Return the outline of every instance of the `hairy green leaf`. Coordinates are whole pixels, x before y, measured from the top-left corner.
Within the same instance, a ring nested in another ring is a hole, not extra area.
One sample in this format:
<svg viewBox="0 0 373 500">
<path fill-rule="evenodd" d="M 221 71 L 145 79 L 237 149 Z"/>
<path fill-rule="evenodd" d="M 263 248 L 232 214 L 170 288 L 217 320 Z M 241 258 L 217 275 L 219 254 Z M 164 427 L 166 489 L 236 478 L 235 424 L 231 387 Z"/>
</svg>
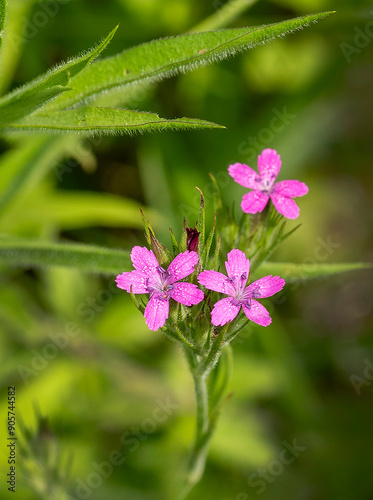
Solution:
<svg viewBox="0 0 373 500">
<path fill-rule="evenodd" d="M 338 263 L 324 264 L 320 263 L 310 264 L 299 264 L 291 263 L 271 262 L 267 261 L 267 262 L 262 263 L 256 272 L 256 278 L 270 274 L 279 276 L 287 282 L 295 282 L 310 279 L 321 278 L 349 271 L 373 268 L 373 264 L 369 263 Z"/>
<path fill-rule="evenodd" d="M 5 264 L 9 266 L 24 267 L 43 267 L 56 266 L 73 267 L 85 272 L 100 273 L 114 275 L 131 269 L 132 267 L 128 251 L 119 250 L 80 244 L 60 243 L 28 239 L 17 239 L 5 236 L 0 236 L 0 264 Z"/>
<path fill-rule="evenodd" d="M 332 12 L 325 12 L 317 14 L 301 17 L 278 23 L 254 28 L 242 28 L 200 33 L 193 33 L 170 38 L 157 40 L 134 47 L 119 54 L 96 62 L 91 65 L 83 72 L 72 79 L 73 90 L 60 96 L 48 105 L 48 108 L 60 109 L 78 103 L 87 98 L 119 86 L 159 80 L 220 60 L 224 59 L 237 53 L 301 28 L 328 16 Z"/>
<path fill-rule="evenodd" d="M 72 78 L 80 72 L 96 58 L 106 47 L 113 37 L 117 29 L 117 26 L 104 40 L 91 50 L 82 55 L 68 61 L 53 68 L 43 75 L 23 86 L 17 89 L 0 99 L 0 125 L 4 126 L 9 123 L 24 117 L 35 110 L 43 106 L 49 100 L 60 94 L 71 90 L 70 83 Z"/>
<path fill-rule="evenodd" d="M 36 112 L 22 120 L 13 123 L 6 129 L 9 131 L 26 131 L 30 130 L 42 132 L 82 132 L 87 135 L 96 133 L 107 134 L 113 134 L 119 132 L 132 134 L 137 131 L 163 130 L 170 129 L 225 128 L 217 124 L 203 120 L 187 118 L 183 118 L 171 120 L 160 118 L 157 114 L 123 109 L 88 106 L 69 110 L 42 112 Z"/>
</svg>

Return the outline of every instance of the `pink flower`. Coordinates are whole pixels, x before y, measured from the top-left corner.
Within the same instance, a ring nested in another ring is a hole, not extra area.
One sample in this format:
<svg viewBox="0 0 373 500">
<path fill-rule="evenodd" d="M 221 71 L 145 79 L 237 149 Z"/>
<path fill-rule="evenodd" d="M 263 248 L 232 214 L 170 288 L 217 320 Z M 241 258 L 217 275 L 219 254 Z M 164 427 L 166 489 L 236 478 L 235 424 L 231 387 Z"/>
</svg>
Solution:
<svg viewBox="0 0 373 500">
<path fill-rule="evenodd" d="M 237 163 L 230 165 L 228 169 L 230 176 L 239 184 L 253 190 L 243 196 L 241 206 L 242 210 L 246 213 L 254 214 L 263 210 L 268 202 L 270 198 L 278 212 L 289 219 L 296 219 L 299 215 L 299 208 L 292 198 L 298 196 L 302 196 L 308 193 L 308 188 L 306 184 L 296 180 L 292 180 L 282 181 L 275 183 L 276 179 L 281 167 L 281 161 L 280 157 L 275 150 L 269 149 L 264 149 L 258 157 L 258 166 L 259 174 L 245 164 Z"/>
<path fill-rule="evenodd" d="M 144 316 L 149 329 L 155 331 L 164 325 L 169 313 L 169 301 L 171 298 L 180 303 L 189 306 L 197 304 L 203 300 L 204 296 L 203 292 L 193 284 L 185 282 L 177 282 L 192 273 L 198 261 L 198 253 L 191 251 L 186 251 L 176 256 L 169 266 L 167 270 L 160 266 L 153 252 L 145 247 L 135 246 L 131 252 L 131 259 L 135 270 L 131 272 L 125 272 L 117 276 L 116 281 L 118 287 L 130 293 L 131 287 L 134 294 L 138 294 L 149 293 L 150 299 L 145 309 Z"/>
<path fill-rule="evenodd" d="M 272 320 L 266 308 L 254 299 L 269 297 L 281 290 L 286 282 L 277 276 L 266 276 L 252 283 L 246 287 L 250 269 L 250 263 L 243 252 L 237 249 L 233 249 L 227 254 L 228 260 L 225 265 L 227 271 L 228 277 L 221 273 L 213 270 L 204 271 L 198 275 L 198 282 L 211 290 L 230 296 L 216 302 L 211 314 L 212 324 L 216 326 L 223 325 L 234 319 L 238 314 L 242 306 L 244 312 L 248 319 L 262 326 L 268 326 Z"/>
</svg>

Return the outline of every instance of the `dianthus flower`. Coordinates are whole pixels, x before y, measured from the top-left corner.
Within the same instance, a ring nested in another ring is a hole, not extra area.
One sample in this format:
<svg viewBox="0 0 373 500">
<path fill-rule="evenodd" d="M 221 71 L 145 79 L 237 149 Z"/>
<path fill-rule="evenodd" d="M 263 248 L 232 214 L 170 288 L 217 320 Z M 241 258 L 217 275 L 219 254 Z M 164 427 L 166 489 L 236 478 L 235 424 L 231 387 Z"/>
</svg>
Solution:
<svg viewBox="0 0 373 500">
<path fill-rule="evenodd" d="M 216 302 L 211 314 L 211 321 L 214 326 L 224 325 L 235 318 L 242 307 L 243 310 L 248 319 L 262 326 L 268 326 L 271 322 L 271 318 L 266 308 L 255 299 L 269 297 L 281 290 L 285 284 L 284 280 L 277 276 L 272 277 L 271 275 L 262 278 L 246 286 L 250 270 L 250 263 L 243 252 L 237 249 L 233 249 L 227 255 L 228 259 L 225 265 L 228 276 L 213 270 L 206 270 L 199 274 L 198 281 L 208 289 L 228 295 L 229 296 Z"/>
<path fill-rule="evenodd" d="M 265 149 L 258 157 L 258 168 L 259 174 L 255 172 L 252 168 L 244 164 L 238 163 L 233 164 L 228 167 L 229 174 L 237 183 L 245 187 L 254 190 L 243 195 L 241 206 L 242 210 L 246 213 L 254 214 L 263 211 L 270 198 L 278 212 L 288 219 L 296 219 L 299 215 L 299 208 L 292 198 L 305 195 L 308 191 L 308 187 L 305 183 L 295 180 L 286 180 L 275 183 L 277 177 L 281 167 L 281 161 L 280 157 L 275 150 L 269 149 Z"/>
<path fill-rule="evenodd" d="M 116 281 L 118 287 L 127 291 L 136 294 L 144 294 L 149 293 L 149 301 L 144 312 L 144 316 L 149 329 L 155 331 L 164 325 L 169 314 L 169 300 L 172 299 L 182 304 L 189 306 L 197 304 L 203 300 L 204 296 L 203 292 L 195 285 L 190 283 L 178 281 L 190 275 L 198 262 L 198 254 L 193 251 L 186 251 L 176 256 L 169 266 L 167 270 L 160 266 L 153 252 L 145 247 L 134 246 L 131 252 L 131 260 L 135 270 L 130 272 L 125 272 L 117 276 Z"/>
</svg>

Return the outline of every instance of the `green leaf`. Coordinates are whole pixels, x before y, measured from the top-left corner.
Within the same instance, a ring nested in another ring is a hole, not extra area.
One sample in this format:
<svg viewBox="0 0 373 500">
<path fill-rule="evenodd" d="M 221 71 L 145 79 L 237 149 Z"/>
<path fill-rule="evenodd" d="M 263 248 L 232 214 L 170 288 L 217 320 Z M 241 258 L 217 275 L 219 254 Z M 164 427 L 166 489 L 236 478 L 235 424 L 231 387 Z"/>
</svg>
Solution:
<svg viewBox="0 0 373 500">
<path fill-rule="evenodd" d="M 10 150 L 0 157 L 0 213 L 5 210 L 10 203 L 16 201 L 18 197 L 33 188 L 39 181 L 56 163 L 64 154 L 74 139 L 69 137 L 34 137 L 24 141 L 18 146 Z"/>
<path fill-rule="evenodd" d="M 84 69 L 104 50 L 113 37 L 117 29 L 117 26 L 104 40 L 91 50 L 82 55 L 68 61 L 53 68 L 43 75 L 23 86 L 17 89 L 0 99 L 0 125 L 4 126 L 11 122 L 23 117 L 46 104 L 47 101 L 62 93 L 71 90 L 70 83 L 72 78 Z"/>
<path fill-rule="evenodd" d="M 16 239 L 12 237 L 4 236 L 0 236 L 0 264 L 19 267 L 38 267 L 61 266 L 76 268 L 84 272 L 99 273 L 113 275 L 130 270 L 132 266 L 130 261 L 129 252 L 117 249 L 111 249 L 100 247 L 80 244 L 60 243 L 28 239 Z"/>
<path fill-rule="evenodd" d="M 171 120 L 160 118 L 157 114 L 123 109 L 89 106 L 85 106 L 80 108 L 61 111 L 36 112 L 22 120 L 13 123 L 6 129 L 9 131 L 19 131 L 36 130 L 40 132 L 82 132 L 87 134 L 113 134 L 118 132 L 122 132 L 131 134 L 137 131 L 147 131 L 171 129 L 172 130 L 193 128 L 191 129 L 204 128 L 225 128 L 214 123 L 203 120 L 187 118 L 182 118 Z"/>
<path fill-rule="evenodd" d="M 33 189 L 31 196 L 25 199 L 0 219 L 0 229 L 3 233 L 22 234 L 30 234 L 26 228 L 39 226 L 53 228 L 58 231 L 92 227 L 122 227 L 140 229 L 142 225 L 140 214 L 140 205 L 137 201 L 105 193 L 71 191 L 61 190 L 57 191 L 46 186 L 41 189 Z M 154 211 L 148 211 L 157 224 L 163 224 L 166 222 Z"/>
<path fill-rule="evenodd" d="M 213 14 L 194 27 L 190 32 L 201 32 L 215 30 L 227 25 L 238 17 L 242 13 L 248 8 L 255 4 L 257 0 L 230 0 L 225 4 L 218 10 Z"/>
<path fill-rule="evenodd" d="M 373 268 L 373 264 L 369 263 L 339 263 L 323 264 L 319 263 L 311 264 L 296 264 L 292 263 L 270 262 L 267 261 L 261 264 L 258 270 L 255 274 L 256 278 L 270 274 L 279 276 L 287 282 L 295 282 L 310 279 L 321 278 L 349 271 Z"/>
<path fill-rule="evenodd" d="M 201 33 L 193 33 L 170 38 L 157 40 L 137 46 L 114 56 L 98 61 L 91 65 L 83 72 L 72 79 L 73 91 L 60 96 L 47 106 L 50 108 L 59 109 L 78 103 L 87 98 L 120 86 L 160 80 L 210 63 L 224 59 L 237 53 L 299 29 L 328 16 L 333 12 L 324 12 L 261 27 L 232 29 Z"/>
</svg>

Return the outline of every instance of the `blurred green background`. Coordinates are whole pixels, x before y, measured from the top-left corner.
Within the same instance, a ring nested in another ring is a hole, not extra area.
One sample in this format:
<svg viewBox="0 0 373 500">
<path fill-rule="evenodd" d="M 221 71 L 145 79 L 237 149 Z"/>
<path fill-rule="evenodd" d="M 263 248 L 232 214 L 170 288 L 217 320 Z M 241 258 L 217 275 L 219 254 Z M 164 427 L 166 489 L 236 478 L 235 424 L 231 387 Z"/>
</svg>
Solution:
<svg viewBox="0 0 373 500">
<path fill-rule="evenodd" d="M 370 2 L 314 0 L 259 0 L 229 26 L 260 25 L 322 10 L 337 10 L 336 14 L 318 24 L 220 63 L 135 91 L 127 105 L 133 109 L 153 111 L 170 118 L 186 116 L 202 118 L 225 125 L 227 130 L 172 132 L 151 135 L 73 140 L 65 136 L 71 153 L 46 176 L 38 179 L 2 213 L 0 232 L 24 236 L 49 237 L 129 249 L 135 244 L 145 245 L 138 208 L 142 206 L 165 244 L 169 245 L 168 226 L 180 234 L 184 215 L 192 226 L 198 213 L 198 185 L 205 193 L 208 212 L 212 215 L 212 198 L 208 172 L 215 173 L 226 202 L 239 201 L 245 190 L 227 178 L 227 165 L 240 161 L 256 168 L 257 155 L 267 146 L 276 149 L 282 156 L 281 179 L 297 178 L 309 184 L 310 194 L 299 202 L 301 228 L 274 254 L 277 260 L 300 262 L 306 267 L 319 262 L 372 261 L 372 250 L 373 8 Z M 31 431 L 21 473 L 21 442 L 18 448 L 17 493 L 22 500 L 57 498 L 66 486 L 71 498 L 154 500 L 172 499 L 194 432 L 193 386 L 180 351 L 159 333 L 150 332 L 128 295 L 115 289 L 112 278 L 85 275 L 69 269 L 19 270 L 2 268 L 0 279 L 0 357 L 2 396 L 1 411 L 4 431 L 7 385 L 17 385 L 17 415 Z M 231 397 L 212 443 L 205 476 L 189 499 L 243 500 L 332 499 L 370 500 L 373 496 L 373 429 L 372 272 L 346 273 L 326 280 L 287 286 L 283 295 L 268 306 L 274 319 L 270 328 L 251 327 L 234 344 L 235 363 Z M 216 11 L 223 1 L 172 0 L 64 0 L 43 26 L 36 27 L 41 13 L 57 3 L 10 0 L 22 26 L 24 43 L 15 68 L 12 87 L 24 83 L 56 63 L 92 46 L 120 22 L 120 27 L 105 56 L 155 38 L 184 33 Z M 11 495 L 4 487 L 6 447 L 3 441 L 0 450 L 3 499 Z M 293 453 L 284 451 L 295 442 L 303 450 Z M 47 418 L 37 432 L 38 413 Z M 5 140 L 0 145 L 3 154 L 11 148 Z M 70 468 L 65 486 L 63 475 Z"/>
</svg>

